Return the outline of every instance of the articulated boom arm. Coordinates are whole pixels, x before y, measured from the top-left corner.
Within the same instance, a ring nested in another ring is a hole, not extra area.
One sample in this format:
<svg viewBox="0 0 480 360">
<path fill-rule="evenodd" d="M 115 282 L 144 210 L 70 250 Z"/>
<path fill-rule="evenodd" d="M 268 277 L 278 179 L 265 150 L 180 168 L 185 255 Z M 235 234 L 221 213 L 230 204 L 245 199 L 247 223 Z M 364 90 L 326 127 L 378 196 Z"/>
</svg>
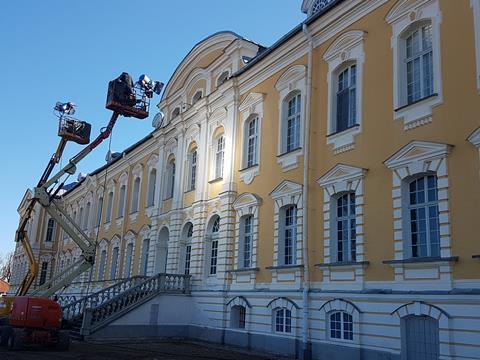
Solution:
<svg viewBox="0 0 480 360">
<path fill-rule="evenodd" d="M 26 295 L 38 273 L 38 266 L 29 243 L 26 230 L 27 223 L 37 202 L 41 204 L 50 215 L 81 249 L 82 253 L 79 260 L 73 264 L 66 270 L 51 279 L 33 292 L 33 294 L 47 296 L 51 295 L 64 286 L 69 284 L 75 278 L 93 266 L 94 262 L 96 243 L 93 239 L 89 238 L 68 214 L 56 203 L 55 198 L 59 190 L 63 187 L 64 183 L 58 184 L 59 180 L 66 174 L 73 175 L 76 171 L 76 165 L 106 139 L 110 136 L 112 130 L 120 114 L 118 112 L 114 112 L 106 128 L 99 134 L 97 138 L 80 151 L 77 155 L 70 159 L 68 164 L 57 173 L 53 177 L 49 178 L 54 167 L 58 162 L 65 146 L 65 141 L 63 138 L 56 152 L 52 157 L 36 187 L 34 189 L 34 196 L 31 200 L 24 215 L 21 220 L 20 225 L 16 233 L 16 241 L 22 244 L 29 259 L 29 270 L 16 294 L 20 296 Z"/>
</svg>

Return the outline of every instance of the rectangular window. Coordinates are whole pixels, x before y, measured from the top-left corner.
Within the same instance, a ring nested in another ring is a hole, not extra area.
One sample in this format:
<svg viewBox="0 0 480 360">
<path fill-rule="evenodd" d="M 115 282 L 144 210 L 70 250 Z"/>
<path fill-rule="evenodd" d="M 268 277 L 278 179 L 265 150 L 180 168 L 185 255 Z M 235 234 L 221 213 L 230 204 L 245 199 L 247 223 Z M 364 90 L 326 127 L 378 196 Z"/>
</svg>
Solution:
<svg viewBox="0 0 480 360">
<path fill-rule="evenodd" d="M 113 192 L 110 192 L 108 195 L 107 209 L 106 214 L 106 218 L 105 222 L 107 223 L 111 222 L 111 218 L 113 203 Z"/>
<path fill-rule="evenodd" d="M 433 83 L 433 60 L 432 37 L 432 26 L 429 24 L 421 27 L 412 32 L 405 40 L 406 52 L 406 56 L 405 61 L 406 65 L 407 93 L 407 104 L 409 104 L 434 94 Z"/>
<path fill-rule="evenodd" d="M 330 338 L 334 339 L 353 340 L 353 320 L 351 315 L 344 312 L 336 312 L 330 315 Z"/>
<path fill-rule="evenodd" d="M 289 206 L 285 211 L 284 241 L 284 265 L 291 265 L 295 263 L 295 248 L 297 233 L 297 212 L 295 206 Z"/>
<path fill-rule="evenodd" d="M 105 271 L 106 259 L 106 250 L 102 250 L 100 257 L 99 271 L 97 280 L 104 280 Z"/>
<path fill-rule="evenodd" d="M 300 147 L 300 125 L 301 103 L 301 95 L 297 94 L 288 101 L 287 115 L 286 134 L 286 152 L 292 151 Z"/>
<path fill-rule="evenodd" d="M 138 177 L 137 177 L 134 182 L 133 193 L 132 197 L 131 212 L 132 214 L 138 212 L 138 208 L 140 193 L 141 179 Z"/>
<path fill-rule="evenodd" d="M 223 176 L 224 154 L 225 146 L 225 142 L 224 137 L 222 134 L 217 140 L 216 146 L 215 167 L 215 178 L 222 178 Z"/>
<path fill-rule="evenodd" d="M 125 205 L 126 187 L 125 185 L 122 185 L 120 189 L 119 200 L 117 216 L 117 218 L 119 218 L 123 217 Z"/>
<path fill-rule="evenodd" d="M 356 227 L 355 204 L 355 193 L 352 192 L 341 196 L 337 200 L 336 212 L 337 254 L 337 261 L 341 262 L 344 261 L 356 261 Z"/>
<path fill-rule="evenodd" d="M 154 205 L 155 192 L 156 184 L 156 169 L 152 169 L 149 176 L 148 195 L 148 197 L 147 206 L 150 207 Z"/>
<path fill-rule="evenodd" d="M 243 267 L 246 268 L 250 268 L 251 264 L 252 241 L 253 239 L 253 216 L 249 216 L 245 218 L 244 223 L 244 228 L 243 251 Z"/>
<path fill-rule="evenodd" d="M 145 276 L 146 274 L 147 276 L 148 263 L 149 257 L 149 253 L 150 239 L 144 239 L 142 245 L 142 253 L 141 266 L 141 270 L 140 274 Z"/>
<path fill-rule="evenodd" d="M 189 190 L 194 190 L 196 187 L 196 180 L 197 160 L 197 151 L 195 150 L 191 152 L 190 159 L 190 179 Z"/>
<path fill-rule="evenodd" d="M 52 242 L 53 240 L 54 231 L 55 227 L 55 222 L 53 218 L 51 218 L 48 220 L 47 227 L 46 237 L 45 241 L 48 242 Z"/>
<path fill-rule="evenodd" d="M 217 273 L 217 266 L 218 246 L 218 240 L 213 240 L 211 243 L 211 248 L 210 267 L 210 274 L 213 275 Z"/>
<path fill-rule="evenodd" d="M 48 262 L 42 262 L 41 268 L 39 281 L 39 285 L 43 285 L 46 281 L 47 278 Z"/>
<path fill-rule="evenodd" d="M 246 308 L 243 306 L 239 306 L 238 313 L 239 317 L 238 321 L 239 319 L 238 327 L 241 329 L 245 329 L 246 319 Z"/>
<path fill-rule="evenodd" d="M 438 200 L 437 179 L 435 175 L 428 175 L 412 181 L 409 185 L 409 203 L 411 242 L 412 257 L 435 257 L 440 256 L 439 214 L 438 205 Z"/>
<path fill-rule="evenodd" d="M 98 201 L 97 216 L 97 225 L 98 227 L 101 223 L 103 203 L 103 197 L 100 197 Z"/>
<path fill-rule="evenodd" d="M 291 311 L 287 309 L 283 308 L 282 308 L 275 310 L 275 330 L 276 332 L 285 333 L 291 333 Z"/>
<path fill-rule="evenodd" d="M 256 117 L 248 122 L 247 135 L 247 167 L 255 166 L 258 162 L 258 118 Z"/>
<path fill-rule="evenodd" d="M 133 245 L 131 242 L 127 247 L 125 263 L 124 272 L 124 276 L 125 278 L 129 278 L 131 276 L 131 272 L 133 252 Z"/>
<path fill-rule="evenodd" d="M 342 131 L 356 124 L 356 65 L 351 65 L 339 74 L 338 79 L 337 103 L 336 126 L 336 132 Z"/>
<path fill-rule="evenodd" d="M 189 275 L 190 274 L 190 270 L 191 252 L 191 245 L 186 245 L 185 252 L 185 260 L 184 271 L 185 275 Z"/>
<path fill-rule="evenodd" d="M 119 249 L 118 247 L 114 247 L 112 253 L 112 260 L 110 274 L 110 279 L 115 279 L 116 277 L 118 263 Z"/>
</svg>

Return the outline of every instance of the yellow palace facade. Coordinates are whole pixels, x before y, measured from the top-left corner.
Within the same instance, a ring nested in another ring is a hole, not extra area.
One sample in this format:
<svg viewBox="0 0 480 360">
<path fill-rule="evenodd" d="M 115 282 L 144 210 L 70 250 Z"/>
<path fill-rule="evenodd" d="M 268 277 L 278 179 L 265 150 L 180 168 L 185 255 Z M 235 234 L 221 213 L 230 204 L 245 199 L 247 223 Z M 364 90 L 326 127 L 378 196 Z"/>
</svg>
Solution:
<svg viewBox="0 0 480 360">
<path fill-rule="evenodd" d="M 480 212 L 480 0 L 304 0 L 300 7 L 308 17 L 268 49 L 231 32 L 218 32 L 196 44 L 181 62 L 168 83 L 158 107 L 166 116 L 153 119 L 153 131 L 102 167 L 87 175 L 62 195 L 61 203 L 91 237 L 98 238 L 95 268 L 65 291 L 81 293 L 89 279 L 98 288 L 115 279 L 166 272 L 191 275 L 191 297 L 160 302 L 163 309 L 153 322 L 150 302 L 102 330 L 105 337 L 129 334 L 179 336 L 209 340 L 304 357 L 340 359 L 480 359 L 480 240 L 475 228 Z M 28 228 L 40 265 L 39 283 L 60 272 L 79 256 L 79 251 L 40 207 Z M 16 249 L 13 283 L 19 282 L 26 263 L 21 249 Z"/>
</svg>

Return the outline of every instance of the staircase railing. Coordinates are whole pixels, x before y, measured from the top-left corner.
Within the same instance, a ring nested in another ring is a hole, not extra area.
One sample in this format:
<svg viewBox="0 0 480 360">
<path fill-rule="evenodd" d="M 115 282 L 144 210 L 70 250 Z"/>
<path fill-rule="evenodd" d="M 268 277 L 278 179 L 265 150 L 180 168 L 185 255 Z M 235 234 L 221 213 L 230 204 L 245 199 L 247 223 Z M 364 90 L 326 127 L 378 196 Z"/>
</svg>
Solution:
<svg viewBox="0 0 480 360">
<path fill-rule="evenodd" d="M 158 274 L 141 282 L 135 286 L 116 296 L 98 306 L 91 308 L 85 308 L 82 329 L 81 331 L 82 335 L 89 335 L 142 304 L 163 292 L 171 293 L 190 294 L 190 275 L 168 274 Z"/>
<path fill-rule="evenodd" d="M 145 276 L 134 276 L 117 283 L 106 288 L 88 295 L 77 300 L 71 301 L 62 306 L 63 318 L 70 321 L 83 318 L 84 309 L 94 308 L 106 302 L 107 301 L 144 281 L 144 280 L 149 278 Z M 59 302 L 62 304 L 69 300 L 69 295 L 64 295 L 66 297 L 60 296 Z"/>
</svg>

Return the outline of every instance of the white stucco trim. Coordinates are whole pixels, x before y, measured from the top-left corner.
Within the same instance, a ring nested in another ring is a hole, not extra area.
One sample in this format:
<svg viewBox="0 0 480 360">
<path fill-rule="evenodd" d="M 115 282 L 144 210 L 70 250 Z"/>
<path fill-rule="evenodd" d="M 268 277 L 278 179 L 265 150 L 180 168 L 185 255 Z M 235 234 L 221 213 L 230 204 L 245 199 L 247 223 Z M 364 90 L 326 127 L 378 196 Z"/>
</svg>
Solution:
<svg viewBox="0 0 480 360">
<path fill-rule="evenodd" d="M 287 69 L 281 76 L 275 85 L 276 90 L 279 92 L 279 101 L 278 105 L 279 117 L 278 148 L 278 154 L 277 161 L 281 166 L 284 172 L 290 170 L 297 168 L 299 164 L 299 157 L 303 155 L 304 152 L 303 147 L 306 100 L 306 66 L 302 65 L 294 65 Z M 301 112 L 300 121 L 299 148 L 289 152 L 286 152 L 286 106 L 285 102 L 291 94 L 296 92 L 299 92 L 301 97 Z"/>
<path fill-rule="evenodd" d="M 327 77 L 328 87 L 328 103 L 327 144 L 332 145 L 335 154 L 341 153 L 350 150 L 354 148 L 354 137 L 362 132 L 363 72 L 365 59 L 364 44 L 366 33 L 360 30 L 352 30 L 341 35 L 333 42 L 324 54 L 323 58 L 328 64 L 328 73 Z M 356 64 L 357 71 L 356 76 L 356 125 L 338 133 L 335 128 L 336 116 L 336 98 L 338 84 L 337 77 L 348 63 Z"/>
<path fill-rule="evenodd" d="M 394 119 L 403 121 L 404 126 L 404 130 L 410 130 L 427 124 L 432 122 L 432 116 L 433 108 L 443 103 L 443 98 L 441 66 L 440 27 L 442 20 L 439 2 L 438 0 L 422 0 L 418 1 L 402 0 L 398 0 L 386 17 L 386 22 L 392 26 L 392 32 L 391 45 L 393 52 L 393 96 L 394 110 L 393 115 Z M 433 58 L 433 95 L 410 105 L 406 106 L 406 85 L 404 80 L 403 57 L 403 33 L 416 24 L 425 21 L 430 21 L 432 26 Z"/>
<path fill-rule="evenodd" d="M 480 0 L 470 0 L 470 4 L 472 8 L 473 12 L 474 20 L 474 28 L 475 42 L 476 62 L 476 66 L 477 70 L 476 77 L 477 89 L 480 95 Z"/>
</svg>

